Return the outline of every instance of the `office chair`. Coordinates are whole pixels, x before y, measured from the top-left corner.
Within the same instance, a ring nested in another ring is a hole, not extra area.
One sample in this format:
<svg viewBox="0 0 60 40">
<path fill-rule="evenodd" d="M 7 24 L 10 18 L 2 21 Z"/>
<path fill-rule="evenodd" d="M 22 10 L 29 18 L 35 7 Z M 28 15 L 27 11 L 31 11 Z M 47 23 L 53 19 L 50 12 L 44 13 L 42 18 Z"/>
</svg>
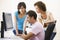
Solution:
<svg viewBox="0 0 60 40">
<path fill-rule="evenodd" d="M 45 32 L 45 40 L 50 40 L 50 38 L 52 34 L 55 27 L 55 25 L 56 21 L 54 22 L 49 23 L 47 30 Z"/>
<path fill-rule="evenodd" d="M 50 40 L 53 40 L 55 36 L 57 33 L 58 32 L 53 32 L 50 38 Z M 57 21 L 55 20 L 54 24 L 55 22 L 55 26 Z"/>
</svg>

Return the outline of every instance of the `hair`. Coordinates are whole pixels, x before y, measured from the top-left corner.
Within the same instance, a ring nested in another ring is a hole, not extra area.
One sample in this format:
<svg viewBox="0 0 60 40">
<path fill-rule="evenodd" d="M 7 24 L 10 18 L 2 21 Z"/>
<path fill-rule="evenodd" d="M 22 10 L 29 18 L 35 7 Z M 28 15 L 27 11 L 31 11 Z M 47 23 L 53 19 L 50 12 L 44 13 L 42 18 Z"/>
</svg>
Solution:
<svg viewBox="0 0 60 40">
<path fill-rule="evenodd" d="M 41 9 L 42 11 L 46 11 L 46 5 L 41 1 L 39 1 L 35 3 L 34 6 L 38 6 L 40 10 Z"/>
<path fill-rule="evenodd" d="M 34 17 L 35 21 L 37 19 L 37 15 L 35 11 L 30 10 L 30 11 L 27 12 L 27 13 L 30 17 Z"/>
<path fill-rule="evenodd" d="M 24 2 L 20 2 L 18 5 L 18 14 L 20 14 L 19 10 L 21 7 L 22 5 L 26 10 L 26 4 Z"/>
</svg>

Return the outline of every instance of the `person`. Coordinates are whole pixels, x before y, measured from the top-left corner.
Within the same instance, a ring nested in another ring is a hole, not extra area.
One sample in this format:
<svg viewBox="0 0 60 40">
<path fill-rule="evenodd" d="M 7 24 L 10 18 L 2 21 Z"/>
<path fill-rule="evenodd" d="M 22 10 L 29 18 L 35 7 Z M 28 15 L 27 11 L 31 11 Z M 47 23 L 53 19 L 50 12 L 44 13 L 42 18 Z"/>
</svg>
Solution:
<svg viewBox="0 0 60 40">
<path fill-rule="evenodd" d="M 17 9 L 19 10 L 15 12 L 15 17 L 14 17 L 16 25 L 16 29 L 13 30 L 13 33 L 16 35 L 22 34 L 23 32 L 23 27 L 26 17 L 26 4 L 24 2 L 20 2 L 18 5 Z"/>
<path fill-rule="evenodd" d="M 52 13 L 47 11 L 45 3 L 41 2 L 43 1 L 39 1 L 35 3 L 34 6 L 36 10 L 38 15 L 37 20 L 43 24 L 44 28 L 44 30 L 46 30 L 48 26 L 48 24 L 55 21 L 53 16 Z M 52 35 L 56 34 L 56 28 L 55 28 Z"/>
<path fill-rule="evenodd" d="M 37 16 L 36 12 L 35 12 L 31 10 L 27 12 L 28 16 L 27 20 L 28 20 L 29 23 L 31 23 L 31 29 L 29 33 L 26 34 L 28 35 L 22 34 L 20 34 L 20 37 L 24 38 L 25 40 L 29 40 L 27 39 L 32 40 L 44 40 L 45 34 L 43 27 L 41 23 L 37 21 Z"/>
<path fill-rule="evenodd" d="M 38 18 L 39 21 L 43 24 L 44 28 L 46 28 L 48 24 L 49 23 L 54 21 L 54 19 L 52 15 L 52 13 L 46 11 L 46 5 L 41 1 L 39 1 L 35 3 L 34 6 L 35 7 L 38 14 L 40 14 Z"/>
</svg>

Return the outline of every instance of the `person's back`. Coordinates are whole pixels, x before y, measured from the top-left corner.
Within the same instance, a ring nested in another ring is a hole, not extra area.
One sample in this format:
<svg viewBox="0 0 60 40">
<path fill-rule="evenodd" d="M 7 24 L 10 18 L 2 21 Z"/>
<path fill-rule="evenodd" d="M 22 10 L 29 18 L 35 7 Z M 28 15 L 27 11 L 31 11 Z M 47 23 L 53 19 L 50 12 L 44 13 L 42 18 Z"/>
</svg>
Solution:
<svg viewBox="0 0 60 40">
<path fill-rule="evenodd" d="M 32 24 L 32 28 L 30 32 L 31 32 L 35 35 L 29 39 L 32 40 L 44 40 L 45 35 L 43 27 L 41 23 L 39 22 L 34 22 L 36 23 Z"/>
</svg>

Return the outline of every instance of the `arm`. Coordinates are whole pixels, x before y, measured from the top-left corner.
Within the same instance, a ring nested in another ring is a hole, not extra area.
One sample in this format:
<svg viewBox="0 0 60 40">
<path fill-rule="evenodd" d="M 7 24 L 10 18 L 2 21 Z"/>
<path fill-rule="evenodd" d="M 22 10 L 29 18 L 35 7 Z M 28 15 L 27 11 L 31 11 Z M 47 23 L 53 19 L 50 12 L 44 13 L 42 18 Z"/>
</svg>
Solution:
<svg viewBox="0 0 60 40">
<path fill-rule="evenodd" d="M 50 12 L 49 17 L 49 21 L 48 19 L 47 23 L 54 22 L 54 18 L 52 14 Z"/>
<path fill-rule="evenodd" d="M 45 24 L 44 22 L 44 27 L 47 27 L 48 24 L 54 22 L 54 19 L 51 13 L 49 13 L 48 18 L 49 18 L 46 22 Z"/>
<path fill-rule="evenodd" d="M 42 24 L 43 24 L 42 21 L 43 20 L 39 18 L 39 22 Z"/>
<path fill-rule="evenodd" d="M 21 37 L 26 40 L 30 38 L 34 35 L 32 32 L 29 32 L 27 35 L 23 34 L 21 34 Z"/>
<path fill-rule="evenodd" d="M 26 24 L 28 21 L 27 22 L 27 18 L 26 16 L 23 26 L 23 32 L 27 31 L 26 30 Z"/>
<path fill-rule="evenodd" d="M 14 16 L 16 28 L 16 36 L 18 33 L 18 29 L 16 20 L 16 16 L 15 18 Z"/>
<path fill-rule="evenodd" d="M 37 34 L 41 32 L 39 31 L 43 31 L 39 29 L 41 28 L 37 26 L 32 26 L 32 28 L 28 34 L 27 35 L 23 34 L 22 33 L 21 37 L 26 40 L 29 39 L 35 35 L 37 35 Z"/>
</svg>

